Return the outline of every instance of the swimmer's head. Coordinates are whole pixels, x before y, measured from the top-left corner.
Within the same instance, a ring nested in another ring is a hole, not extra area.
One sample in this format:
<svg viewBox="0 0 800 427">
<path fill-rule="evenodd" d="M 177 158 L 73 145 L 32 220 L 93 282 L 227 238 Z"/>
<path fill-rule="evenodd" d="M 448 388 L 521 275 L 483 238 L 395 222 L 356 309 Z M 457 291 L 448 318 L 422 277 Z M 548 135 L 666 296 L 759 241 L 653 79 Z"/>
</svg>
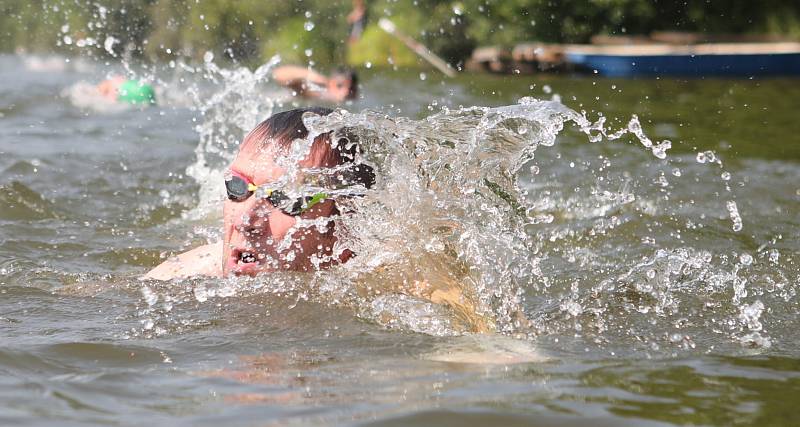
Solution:
<svg viewBox="0 0 800 427">
<path fill-rule="evenodd" d="M 261 123 L 246 136 L 227 175 L 225 184 L 229 199 L 224 205 L 223 270 L 225 274 L 250 275 L 279 270 L 298 271 L 310 271 L 345 261 L 353 254 L 346 250 L 338 250 L 333 218 L 339 214 L 336 203 L 336 197 L 319 190 L 319 185 L 315 185 L 315 191 L 307 193 L 280 188 L 287 172 L 285 161 L 296 139 L 307 138 L 308 131 L 303 123 L 303 116 L 307 114 L 328 115 L 332 110 L 317 108 L 305 108 L 278 113 Z M 373 185 L 375 177 L 370 167 L 356 163 L 359 146 L 353 137 L 334 138 L 330 132 L 315 138 L 307 155 L 296 164 L 302 170 L 331 168 L 349 164 L 346 184 L 367 188 Z"/>
<path fill-rule="evenodd" d="M 154 89 L 152 85 L 136 80 L 126 80 L 119 84 L 117 101 L 132 104 L 155 104 L 156 101 Z"/>
<path fill-rule="evenodd" d="M 340 102 L 349 99 L 356 99 L 358 92 L 358 81 L 357 74 L 352 70 L 344 68 L 339 68 L 334 71 L 328 79 L 327 90 L 329 97 Z"/>
</svg>

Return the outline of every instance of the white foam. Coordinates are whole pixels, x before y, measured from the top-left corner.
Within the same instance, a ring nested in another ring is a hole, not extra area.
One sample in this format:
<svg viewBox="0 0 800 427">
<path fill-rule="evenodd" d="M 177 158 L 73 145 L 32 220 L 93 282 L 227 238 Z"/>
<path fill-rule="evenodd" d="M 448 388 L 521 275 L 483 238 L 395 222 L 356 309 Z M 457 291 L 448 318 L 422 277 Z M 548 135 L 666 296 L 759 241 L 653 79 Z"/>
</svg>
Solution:
<svg viewBox="0 0 800 427">
<path fill-rule="evenodd" d="M 507 365 L 529 363 L 544 363 L 551 359 L 539 351 L 533 342 L 526 340 L 521 340 L 502 335 L 490 334 L 479 334 L 458 337 L 450 340 L 439 348 L 421 357 L 426 360 L 454 363 L 493 365 Z"/>
</svg>

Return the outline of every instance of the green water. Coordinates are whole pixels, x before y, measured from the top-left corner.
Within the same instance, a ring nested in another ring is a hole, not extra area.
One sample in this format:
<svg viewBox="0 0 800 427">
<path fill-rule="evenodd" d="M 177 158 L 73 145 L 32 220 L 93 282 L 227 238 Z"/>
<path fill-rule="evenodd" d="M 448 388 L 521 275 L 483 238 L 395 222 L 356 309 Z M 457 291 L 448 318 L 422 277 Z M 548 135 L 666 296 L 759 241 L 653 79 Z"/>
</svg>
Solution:
<svg viewBox="0 0 800 427">
<path fill-rule="evenodd" d="M 688 152 L 711 149 L 725 152 L 727 158 L 798 159 L 800 124 L 790 113 L 798 108 L 796 79 L 678 79 L 672 78 L 623 80 L 580 76 L 572 78 L 545 75 L 533 77 L 521 76 L 486 76 L 476 80 L 470 76 L 461 78 L 471 95 L 501 103 L 513 102 L 522 94 L 540 97 L 558 93 L 565 104 L 577 110 L 584 110 L 591 115 L 600 113 L 610 118 L 610 122 L 623 126 L 630 114 L 638 114 L 648 126 L 648 136 L 654 139 L 669 139 L 680 143 L 673 146 L 677 152 Z M 551 90 L 542 90 L 548 85 Z"/>
</svg>

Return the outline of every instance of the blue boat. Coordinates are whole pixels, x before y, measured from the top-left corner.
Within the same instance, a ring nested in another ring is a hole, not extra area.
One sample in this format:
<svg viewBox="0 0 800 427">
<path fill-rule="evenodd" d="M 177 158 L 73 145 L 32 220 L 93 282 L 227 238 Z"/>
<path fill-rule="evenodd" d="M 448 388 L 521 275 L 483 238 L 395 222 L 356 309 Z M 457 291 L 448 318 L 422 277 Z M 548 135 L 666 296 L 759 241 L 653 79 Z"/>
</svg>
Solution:
<svg viewBox="0 0 800 427">
<path fill-rule="evenodd" d="M 665 44 L 619 45 L 600 46 L 596 45 L 568 45 L 563 49 L 567 62 L 581 68 L 609 77 L 664 76 L 702 77 L 725 76 L 740 77 L 763 76 L 800 76 L 800 43 L 783 42 L 781 43 L 715 43 L 677 46 Z"/>
</svg>

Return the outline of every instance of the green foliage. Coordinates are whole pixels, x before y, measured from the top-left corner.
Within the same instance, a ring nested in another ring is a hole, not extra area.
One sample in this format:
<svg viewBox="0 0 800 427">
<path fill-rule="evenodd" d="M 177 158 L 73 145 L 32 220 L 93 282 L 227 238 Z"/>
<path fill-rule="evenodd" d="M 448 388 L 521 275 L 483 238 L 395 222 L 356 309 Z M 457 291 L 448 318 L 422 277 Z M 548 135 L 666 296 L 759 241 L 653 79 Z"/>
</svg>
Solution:
<svg viewBox="0 0 800 427">
<path fill-rule="evenodd" d="M 420 59 L 402 42 L 395 37 L 385 32 L 377 26 L 377 22 L 383 14 L 378 15 L 375 11 L 380 10 L 388 14 L 387 18 L 392 20 L 399 30 L 414 37 L 420 37 L 411 29 L 420 28 L 425 18 L 418 8 L 413 7 L 409 2 L 397 5 L 392 1 L 376 1 L 370 6 L 371 12 L 367 15 L 369 24 L 362 35 L 361 39 L 352 45 L 348 53 L 348 62 L 355 65 L 361 65 L 369 62 L 379 67 L 384 66 L 415 67 L 419 65 Z"/>
<path fill-rule="evenodd" d="M 53 5 L 41 0 L 31 0 L 27 1 L 3 1 L 0 5 L 0 47 L 4 50 L 12 50 L 20 47 L 35 50 L 45 50 L 52 49 L 58 40 L 60 28 L 65 25 L 70 28 L 84 28 L 87 21 L 81 12 L 73 5 Z M 64 13 L 66 19 L 52 20 L 54 13 Z"/>
<path fill-rule="evenodd" d="M 766 33 L 800 37 L 800 4 L 795 0 L 716 0 L 712 2 L 678 2 L 668 0 L 368 0 L 368 25 L 360 41 L 348 46 L 349 25 L 345 19 L 352 6 L 351 0 L 3 0 L 0 4 L 0 49 L 8 51 L 20 47 L 39 51 L 56 50 L 77 53 L 107 54 L 102 43 L 110 36 L 119 41 L 113 48 L 116 52 L 154 58 L 169 58 L 178 55 L 199 58 L 208 50 L 218 57 L 244 62 L 263 61 L 279 53 L 285 63 L 313 63 L 322 67 L 346 62 L 359 65 L 369 62 L 377 66 L 414 66 L 422 62 L 403 44 L 377 27 L 380 17 L 390 18 L 401 31 L 421 42 L 448 61 L 457 64 L 467 58 L 476 45 L 508 45 L 533 40 L 555 42 L 586 42 L 594 34 L 645 34 L 659 30 L 694 31 L 708 33 Z M 82 47 L 75 46 L 82 39 Z"/>
<path fill-rule="evenodd" d="M 338 64 L 345 60 L 345 39 L 347 35 L 347 27 L 344 17 L 349 11 L 344 2 L 327 2 L 319 0 L 318 1 L 302 1 L 303 8 L 294 10 L 286 16 L 275 19 L 266 27 L 271 29 L 263 34 L 261 56 L 263 60 L 276 54 L 280 54 L 284 63 L 305 63 L 309 61 L 319 64 Z M 306 27 L 307 23 L 312 25 Z M 307 55 L 307 50 L 311 55 Z"/>
<path fill-rule="evenodd" d="M 353 44 L 348 52 L 347 61 L 349 64 L 361 66 L 367 63 L 373 64 L 378 67 L 389 67 L 393 66 L 404 67 L 415 67 L 419 65 L 419 58 L 401 42 L 374 25 L 372 25 L 365 30 L 360 40 Z"/>
<path fill-rule="evenodd" d="M 472 21 L 467 34 L 484 44 L 494 44 L 507 45 L 525 40 L 534 40 L 554 42 L 587 42 L 592 35 L 599 34 L 617 35 L 628 34 L 648 34 L 654 31 L 665 31 L 669 30 L 708 33 L 728 33 L 732 34 L 755 33 L 791 34 L 800 19 L 800 3 L 793 0 L 770 0 L 759 2 L 747 0 L 734 0 L 706 2 L 678 2 L 670 0 L 487 0 L 463 0 Z"/>
<path fill-rule="evenodd" d="M 159 56 L 163 53 L 172 52 L 181 52 L 185 54 L 189 47 L 184 39 L 181 29 L 186 26 L 187 19 L 185 12 L 188 7 L 185 0 L 158 0 L 152 6 L 151 11 L 153 32 L 150 35 L 151 42 L 145 47 L 145 53 L 151 57 Z"/>
</svg>

